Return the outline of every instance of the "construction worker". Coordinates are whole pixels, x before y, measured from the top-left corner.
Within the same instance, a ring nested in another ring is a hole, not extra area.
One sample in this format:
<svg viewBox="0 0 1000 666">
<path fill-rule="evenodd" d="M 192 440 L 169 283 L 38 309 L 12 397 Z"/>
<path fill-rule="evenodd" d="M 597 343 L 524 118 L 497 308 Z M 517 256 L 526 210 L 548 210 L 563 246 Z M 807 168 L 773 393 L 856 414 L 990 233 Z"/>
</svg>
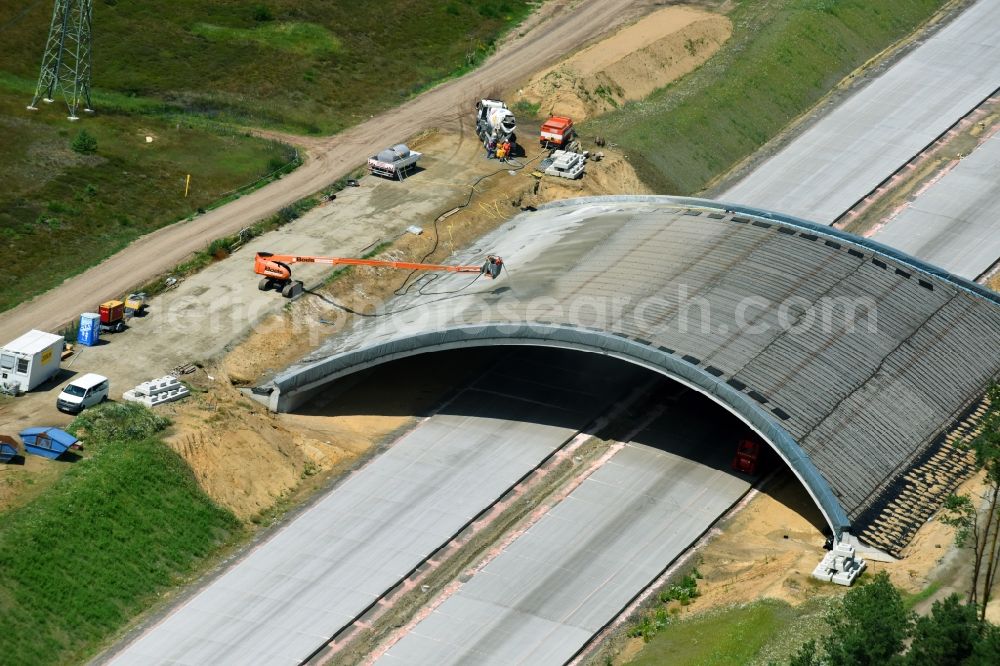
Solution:
<svg viewBox="0 0 1000 666">
<path fill-rule="evenodd" d="M 508 140 L 503 142 L 503 147 L 505 158 L 508 159 L 511 157 L 512 143 Z"/>
<path fill-rule="evenodd" d="M 505 156 L 506 158 L 506 152 L 504 148 L 506 144 L 502 144 L 496 148 L 496 156 L 499 161 L 504 162 L 506 161 Z"/>
<path fill-rule="evenodd" d="M 496 139 L 490 138 L 487 143 L 487 158 L 492 159 L 496 156 L 497 148 L 497 143 Z"/>
<path fill-rule="evenodd" d="M 501 272 L 503 265 L 503 260 L 499 256 L 493 255 L 488 255 L 487 260 L 481 268 L 481 274 L 487 275 L 490 279 L 497 279 Z"/>
</svg>

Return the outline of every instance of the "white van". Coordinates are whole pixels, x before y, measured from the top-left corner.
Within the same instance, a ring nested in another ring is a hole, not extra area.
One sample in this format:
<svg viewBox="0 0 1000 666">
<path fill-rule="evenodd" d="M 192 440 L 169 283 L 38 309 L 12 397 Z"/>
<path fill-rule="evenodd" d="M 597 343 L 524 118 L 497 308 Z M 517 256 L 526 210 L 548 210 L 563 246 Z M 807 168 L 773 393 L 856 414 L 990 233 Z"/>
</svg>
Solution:
<svg viewBox="0 0 1000 666">
<path fill-rule="evenodd" d="M 71 382 L 62 390 L 57 399 L 57 408 L 61 411 L 72 413 L 78 413 L 86 408 L 107 400 L 109 392 L 109 381 L 106 377 L 92 373 L 88 373 Z"/>
</svg>

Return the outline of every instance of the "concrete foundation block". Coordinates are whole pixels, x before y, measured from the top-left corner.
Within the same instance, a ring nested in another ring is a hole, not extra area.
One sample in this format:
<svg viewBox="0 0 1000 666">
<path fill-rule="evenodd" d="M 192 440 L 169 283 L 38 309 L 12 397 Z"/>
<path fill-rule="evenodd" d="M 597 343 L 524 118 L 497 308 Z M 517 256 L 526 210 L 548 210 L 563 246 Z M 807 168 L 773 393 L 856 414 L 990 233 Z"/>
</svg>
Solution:
<svg viewBox="0 0 1000 666">
<path fill-rule="evenodd" d="M 817 579 L 849 587 L 865 569 L 867 565 L 864 559 L 857 557 L 855 548 L 844 539 L 835 544 L 832 550 L 828 552 L 814 570 L 812 576 Z"/>
<path fill-rule="evenodd" d="M 169 375 L 142 383 L 123 394 L 123 399 L 128 401 L 135 402 L 151 407 L 164 403 L 181 399 L 189 395 L 190 391 L 173 376 Z"/>
</svg>

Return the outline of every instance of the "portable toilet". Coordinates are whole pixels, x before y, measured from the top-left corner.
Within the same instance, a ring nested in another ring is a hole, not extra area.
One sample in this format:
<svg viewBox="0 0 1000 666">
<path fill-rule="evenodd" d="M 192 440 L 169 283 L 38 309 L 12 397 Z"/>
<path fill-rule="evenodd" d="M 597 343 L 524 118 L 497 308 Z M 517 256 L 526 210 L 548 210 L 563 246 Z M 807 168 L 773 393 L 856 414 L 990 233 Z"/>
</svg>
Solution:
<svg viewBox="0 0 1000 666">
<path fill-rule="evenodd" d="M 17 393 L 29 391 L 46 381 L 58 372 L 65 340 L 63 336 L 36 330 L 32 330 L 4 346 L 0 351 L 0 382 L 6 390 Z"/>
<path fill-rule="evenodd" d="M 96 313 L 83 313 L 80 317 L 77 339 L 77 343 L 87 346 L 93 346 L 97 344 L 99 340 L 100 330 L 100 314 Z"/>
</svg>

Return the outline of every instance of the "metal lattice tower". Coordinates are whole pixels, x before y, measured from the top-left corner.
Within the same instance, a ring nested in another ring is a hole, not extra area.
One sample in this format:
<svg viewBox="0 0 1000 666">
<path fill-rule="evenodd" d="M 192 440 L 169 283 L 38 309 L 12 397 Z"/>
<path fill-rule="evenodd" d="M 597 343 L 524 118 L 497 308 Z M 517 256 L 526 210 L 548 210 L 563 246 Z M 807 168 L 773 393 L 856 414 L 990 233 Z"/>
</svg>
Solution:
<svg viewBox="0 0 1000 666">
<path fill-rule="evenodd" d="M 57 92 L 61 92 L 67 104 L 70 120 L 78 120 L 77 111 L 83 103 L 83 111 L 92 112 L 90 95 L 92 62 L 92 0 L 55 0 L 51 24 L 42 60 L 40 73 L 34 96 L 28 108 L 34 110 L 39 99 L 49 103 L 53 102 Z"/>
</svg>

